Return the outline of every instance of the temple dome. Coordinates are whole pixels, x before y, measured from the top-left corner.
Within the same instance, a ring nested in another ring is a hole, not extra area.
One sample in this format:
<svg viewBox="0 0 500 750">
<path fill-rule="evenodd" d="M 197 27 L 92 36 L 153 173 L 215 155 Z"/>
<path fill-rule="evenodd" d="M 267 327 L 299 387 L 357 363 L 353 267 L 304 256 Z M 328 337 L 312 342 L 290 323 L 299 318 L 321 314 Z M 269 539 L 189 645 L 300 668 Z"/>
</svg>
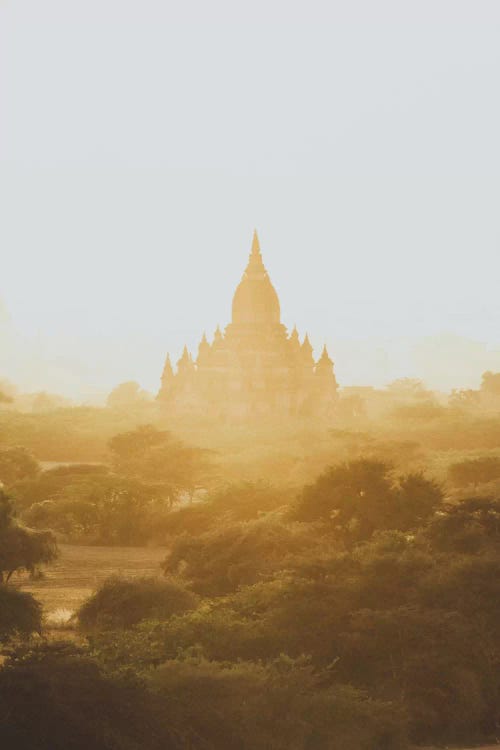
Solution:
<svg viewBox="0 0 500 750">
<path fill-rule="evenodd" d="M 280 324 L 280 306 L 278 296 L 270 280 L 262 260 L 257 233 L 254 233 L 250 258 L 242 279 L 235 292 L 232 304 L 232 323 L 248 325 Z"/>
</svg>

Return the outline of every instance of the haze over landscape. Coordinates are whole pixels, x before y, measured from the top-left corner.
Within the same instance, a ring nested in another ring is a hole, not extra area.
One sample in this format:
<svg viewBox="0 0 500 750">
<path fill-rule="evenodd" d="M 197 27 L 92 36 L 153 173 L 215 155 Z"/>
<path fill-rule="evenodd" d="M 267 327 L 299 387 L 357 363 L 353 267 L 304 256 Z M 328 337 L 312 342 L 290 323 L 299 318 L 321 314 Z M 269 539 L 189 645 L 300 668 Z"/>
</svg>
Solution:
<svg viewBox="0 0 500 750">
<path fill-rule="evenodd" d="M 258 227 L 266 264 L 281 298 L 283 323 L 310 331 L 317 355 L 326 341 L 341 385 L 384 384 L 404 375 L 423 378 L 431 388 L 478 387 L 482 371 L 500 369 L 498 278 L 500 174 L 500 103 L 498 91 L 500 9 L 497 2 L 403 2 L 301 3 L 257 2 L 247 9 L 226 2 L 200 3 L 65 2 L 25 0 L 0 4 L 0 95 L 2 103 L 2 136 L 0 142 L 0 243 L 3 261 L 0 282 L 1 373 L 26 390 L 50 390 L 84 400 L 99 398 L 118 382 L 132 379 L 154 392 L 167 349 L 178 359 L 185 342 L 194 351 L 201 333 L 229 323 L 231 295 L 245 264 L 254 225 Z"/>
<path fill-rule="evenodd" d="M 488 750 L 498 747 L 500 722 L 500 65 L 500 3 L 496 0 L 212 0 L 0 0 L 0 747 L 5 750 Z"/>
</svg>

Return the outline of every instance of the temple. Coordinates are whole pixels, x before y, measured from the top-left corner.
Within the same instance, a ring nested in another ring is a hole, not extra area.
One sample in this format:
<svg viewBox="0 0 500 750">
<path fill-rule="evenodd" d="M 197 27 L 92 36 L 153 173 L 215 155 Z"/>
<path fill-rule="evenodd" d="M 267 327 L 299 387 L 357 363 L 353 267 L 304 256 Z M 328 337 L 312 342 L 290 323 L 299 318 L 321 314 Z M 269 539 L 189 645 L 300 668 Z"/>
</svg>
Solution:
<svg viewBox="0 0 500 750">
<path fill-rule="evenodd" d="M 332 418 L 337 397 L 337 384 L 332 363 L 325 346 L 319 359 L 315 362 L 312 348 L 307 333 L 301 343 L 296 326 L 289 336 L 281 320 L 279 299 L 263 263 L 257 233 L 254 232 L 249 262 L 234 295 L 232 305 L 232 319 L 223 332 L 217 327 L 211 344 L 203 334 L 195 360 L 185 347 L 175 373 L 168 355 L 164 366 L 158 400 L 171 415 L 203 415 L 227 420 L 279 418 L 286 416 Z"/>
</svg>

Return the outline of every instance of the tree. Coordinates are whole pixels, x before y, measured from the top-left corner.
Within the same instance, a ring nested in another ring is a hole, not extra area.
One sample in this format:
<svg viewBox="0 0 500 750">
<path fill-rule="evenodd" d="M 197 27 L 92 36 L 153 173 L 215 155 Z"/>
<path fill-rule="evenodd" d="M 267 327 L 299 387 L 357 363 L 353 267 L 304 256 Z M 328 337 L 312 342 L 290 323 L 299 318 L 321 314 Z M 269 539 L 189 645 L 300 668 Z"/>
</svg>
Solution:
<svg viewBox="0 0 500 750">
<path fill-rule="evenodd" d="M 286 566 L 297 556 L 309 549 L 311 544 L 311 537 L 308 530 L 300 524 L 285 524 L 276 519 L 263 518 L 246 522 L 224 524 L 196 537 L 184 535 L 176 539 L 163 565 L 164 572 L 173 575 L 180 574 L 189 581 L 196 592 L 208 596 L 218 596 L 234 591 L 240 586 L 252 584 Z"/>
<path fill-rule="evenodd" d="M 401 530 L 408 530 L 424 524 L 434 511 L 440 507 L 444 497 L 442 489 L 438 483 L 425 477 L 422 472 L 414 472 L 398 478 L 398 483 L 399 505 L 395 515 L 393 528 Z"/>
<path fill-rule="evenodd" d="M 8 582 L 14 571 L 25 570 L 33 574 L 39 565 L 52 562 L 57 556 L 57 547 L 55 538 L 50 531 L 34 531 L 23 527 L 17 524 L 15 519 L 12 505 L 10 500 L 4 492 L 0 490 L 0 583 L 4 582 L 4 577 Z"/>
<path fill-rule="evenodd" d="M 27 479 L 32 479 L 37 476 L 40 470 L 38 462 L 33 457 L 24 447 L 12 447 L 0 449 L 0 482 L 5 485 L 9 485 L 17 481 Z"/>
<path fill-rule="evenodd" d="M 292 512 L 292 518 L 301 521 L 320 521 L 326 524 L 346 541 L 356 542 L 369 539 L 376 530 L 407 529 L 420 525 L 442 500 L 442 493 L 437 484 L 427 479 L 420 473 L 400 477 L 399 484 L 392 479 L 390 465 L 378 460 L 360 459 L 331 467 L 318 477 L 316 482 L 304 488 Z"/>
<path fill-rule="evenodd" d="M 130 432 L 118 434 L 109 441 L 113 466 L 116 472 L 130 478 L 137 479 L 151 486 L 161 487 L 173 502 L 183 492 L 191 494 L 198 488 L 205 487 L 213 470 L 210 458 L 210 451 L 187 445 L 175 439 L 170 432 L 159 430 L 151 425 L 143 425 Z"/>
<path fill-rule="evenodd" d="M 151 400 L 150 394 L 140 388 L 140 385 L 134 381 L 129 381 L 117 385 L 110 393 L 107 398 L 106 405 L 110 408 L 125 408 L 138 405 L 143 404 Z"/>
<path fill-rule="evenodd" d="M 476 498 L 472 497 L 457 503 L 447 503 L 443 505 L 439 512 L 432 517 L 423 533 L 425 538 L 435 550 L 448 553 L 469 554 L 479 554 L 487 551 L 500 554 L 500 500 L 491 498 Z"/>
<path fill-rule="evenodd" d="M 494 373 L 490 371 L 487 371 L 482 375 L 481 390 L 484 394 L 491 396 L 500 396 L 500 373 Z"/>
<path fill-rule="evenodd" d="M 395 380 L 388 385 L 387 390 L 395 396 L 403 398 L 414 399 L 428 399 L 432 394 L 421 380 L 414 378 L 404 377 Z"/>
<path fill-rule="evenodd" d="M 32 395 L 32 411 L 36 413 L 46 413 L 64 406 L 68 404 L 68 400 L 63 397 L 56 394 L 52 394 L 42 391 Z"/>
<path fill-rule="evenodd" d="M 472 484 L 476 485 L 489 482 L 500 478 L 500 457 L 486 455 L 475 459 L 471 459 L 451 464 L 448 470 L 448 477 L 450 481 L 454 486 L 463 487 Z"/>
<path fill-rule="evenodd" d="M 453 389 L 448 401 L 450 406 L 455 407 L 469 409 L 473 409 L 478 407 L 480 403 L 480 391 L 471 389 Z"/>
<path fill-rule="evenodd" d="M 392 483 L 389 477 L 391 466 L 378 460 L 360 459 L 330 467 L 321 474 L 313 484 L 305 486 L 294 509 L 293 517 L 301 521 L 326 521 L 337 527 L 345 527 L 349 525 L 362 523 L 367 528 L 360 530 L 359 535 L 363 538 L 382 522 L 381 511 L 385 517 L 393 511 L 393 507 L 389 508 L 387 500 L 392 500 Z"/>
<path fill-rule="evenodd" d="M 0 378 L 0 403 L 13 403 L 17 394 L 17 388 L 8 380 L 4 378 Z"/>
</svg>

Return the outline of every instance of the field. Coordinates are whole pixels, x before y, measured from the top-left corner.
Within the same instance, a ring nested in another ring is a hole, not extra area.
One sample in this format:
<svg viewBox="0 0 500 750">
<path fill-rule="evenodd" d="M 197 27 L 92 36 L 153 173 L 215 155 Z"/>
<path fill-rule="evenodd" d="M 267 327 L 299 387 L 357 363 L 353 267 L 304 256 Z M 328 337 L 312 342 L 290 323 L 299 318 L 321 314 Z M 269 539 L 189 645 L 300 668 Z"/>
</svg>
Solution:
<svg viewBox="0 0 500 750">
<path fill-rule="evenodd" d="M 42 580 L 31 580 L 25 575 L 17 576 L 14 582 L 21 588 L 32 593 L 43 605 L 45 616 L 60 610 L 75 611 L 90 594 L 110 575 L 123 575 L 129 577 L 152 576 L 161 575 L 160 564 L 166 554 L 164 548 L 108 547 L 60 545 L 60 555 L 57 561 L 45 569 Z"/>
</svg>

